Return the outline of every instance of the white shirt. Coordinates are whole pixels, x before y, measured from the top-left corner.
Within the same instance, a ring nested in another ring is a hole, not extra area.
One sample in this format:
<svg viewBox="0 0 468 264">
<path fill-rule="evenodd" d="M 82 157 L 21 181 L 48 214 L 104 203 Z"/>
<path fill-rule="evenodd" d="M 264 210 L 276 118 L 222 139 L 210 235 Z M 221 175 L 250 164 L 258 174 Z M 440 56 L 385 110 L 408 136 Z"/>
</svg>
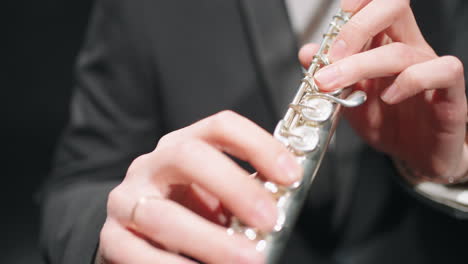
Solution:
<svg viewBox="0 0 468 264">
<path fill-rule="evenodd" d="M 285 0 L 292 27 L 298 38 L 299 46 L 311 42 L 320 44 L 323 35 L 326 31 L 331 18 L 337 13 L 340 7 L 340 0 Z"/>
</svg>

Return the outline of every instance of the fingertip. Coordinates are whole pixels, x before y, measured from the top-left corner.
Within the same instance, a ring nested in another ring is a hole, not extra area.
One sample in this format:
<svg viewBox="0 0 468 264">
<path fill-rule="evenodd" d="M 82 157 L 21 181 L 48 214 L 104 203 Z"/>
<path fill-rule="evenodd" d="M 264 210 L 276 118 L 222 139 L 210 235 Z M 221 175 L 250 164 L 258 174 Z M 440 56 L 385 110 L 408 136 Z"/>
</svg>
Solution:
<svg viewBox="0 0 468 264">
<path fill-rule="evenodd" d="M 320 91 L 326 93 L 330 93 L 335 91 L 339 89 L 340 88 L 335 88 L 331 86 L 323 85 L 321 85 L 321 84 L 317 82 L 317 85 Z"/>
<path fill-rule="evenodd" d="M 394 83 L 391 85 L 382 92 L 380 98 L 381 96 L 381 100 L 385 102 L 386 104 L 391 105 L 397 103 L 398 89 L 397 85 Z"/>
<path fill-rule="evenodd" d="M 257 218 L 256 225 L 260 230 L 268 232 L 272 230 L 276 224 L 278 214 L 276 206 L 272 198 L 270 199 L 260 199 L 255 202 L 255 207 Z"/>
<path fill-rule="evenodd" d="M 327 93 L 332 92 L 338 89 L 339 88 L 335 88 L 334 84 L 329 83 L 325 82 L 322 82 L 316 79 L 315 82 L 320 91 L 325 92 Z"/>
<path fill-rule="evenodd" d="M 299 60 L 303 67 L 308 68 L 310 65 L 314 55 L 316 54 L 319 48 L 319 45 L 315 43 L 308 43 L 301 47 L 301 48 L 299 51 L 298 56 Z"/>
<path fill-rule="evenodd" d="M 302 168 L 298 163 L 292 154 L 288 152 L 279 155 L 277 159 L 277 163 L 279 168 L 280 168 L 279 172 L 281 172 L 281 178 L 280 176 L 278 180 L 282 182 L 279 183 L 286 184 L 291 184 L 299 180 L 302 174 Z"/>
<path fill-rule="evenodd" d="M 342 75 L 343 75 L 342 72 L 341 68 L 339 64 L 332 64 L 321 69 L 317 72 L 315 76 L 315 80 L 320 90 L 327 92 L 330 92 L 334 90 L 339 88 L 340 83 Z"/>
</svg>

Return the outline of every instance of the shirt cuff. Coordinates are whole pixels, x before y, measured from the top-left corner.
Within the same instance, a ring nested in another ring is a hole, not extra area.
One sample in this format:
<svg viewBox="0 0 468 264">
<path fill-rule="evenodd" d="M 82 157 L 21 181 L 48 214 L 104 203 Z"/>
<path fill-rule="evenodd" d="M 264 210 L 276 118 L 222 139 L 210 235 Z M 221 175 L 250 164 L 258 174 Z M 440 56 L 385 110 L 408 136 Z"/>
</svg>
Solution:
<svg viewBox="0 0 468 264">
<path fill-rule="evenodd" d="M 426 201 L 442 210 L 456 215 L 457 218 L 468 218 L 468 183 L 456 184 L 449 184 L 437 183 L 429 181 L 414 181 L 415 176 L 407 166 L 403 162 L 393 159 L 393 162 L 402 179 L 404 180 L 405 184 L 412 192 L 417 194 L 421 198 L 425 199 Z"/>
</svg>

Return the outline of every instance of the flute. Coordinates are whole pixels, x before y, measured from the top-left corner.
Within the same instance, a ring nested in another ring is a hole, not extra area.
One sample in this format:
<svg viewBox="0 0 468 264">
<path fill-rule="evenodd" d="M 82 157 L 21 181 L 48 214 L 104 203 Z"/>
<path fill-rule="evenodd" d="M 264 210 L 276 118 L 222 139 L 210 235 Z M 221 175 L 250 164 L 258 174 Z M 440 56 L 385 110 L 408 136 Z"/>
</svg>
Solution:
<svg viewBox="0 0 468 264">
<path fill-rule="evenodd" d="M 357 90 L 350 94 L 343 88 L 329 93 L 321 92 L 315 82 L 314 76 L 317 71 L 330 63 L 328 55 L 331 45 L 343 26 L 350 19 L 351 14 L 340 10 L 333 18 L 324 37 L 317 53 L 314 57 L 308 70 L 304 72 L 304 77 L 293 100 L 289 106 L 285 115 L 278 123 L 274 132 L 274 137 L 282 142 L 294 155 L 296 160 L 303 168 L 304 173 L 302 179 L 290 186 L 281 186 L 275 183 L 257 178 L 268 192 L 275 198 L 278 211 L 278 217 L 273 231 L 265 233 L 244 224 L 237 217 L 232 217 L 230 226 L 227 234 L 242 234 L 252 241 L 256 241 L 256 249 L 265 252 L 267 264 L 277 263 L 295 223 L 313 181 L 336 128 L 340 114 L 341 107 L 357 107 L 366 101 L 366 94 L 362 91 Z"/>
</svg>

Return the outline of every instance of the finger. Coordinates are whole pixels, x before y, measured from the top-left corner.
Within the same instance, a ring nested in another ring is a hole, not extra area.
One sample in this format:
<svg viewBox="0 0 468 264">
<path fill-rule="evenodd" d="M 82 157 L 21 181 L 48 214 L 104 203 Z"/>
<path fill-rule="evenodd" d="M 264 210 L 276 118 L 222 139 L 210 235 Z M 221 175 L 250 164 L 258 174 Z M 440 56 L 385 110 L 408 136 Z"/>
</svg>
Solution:
<svg viewBox="0 0 468 264">
<path fill-rule="evenodd" d="M 310 65 L 314 55 L 316 54 L 319 48 L 319 45 L 315 43 L 309 43 L 305 45 L 299 50 L 298 57 L 300 61 L 300 62 L 304 68 L 308 68 Z"/>
<path fill-rule="evenodd" d="M 106 222 L 101 232 L 100 241 L 100 255 L 105 261 L 105 263 L 120 264 L 131 264 L 136 263 L 147 264 L 160 263 L 183 264 L 195 264 L 195 262 L 157 248 L 141 238 L 137 236 L 114 221 L 111 220 Z"/>
<path fill-rule="evenodd" d="M 393 43 L 347 57 L 323 68 L 315 75 L 315 79 L 320 88 L 325 91 L 329 91 L 349 86 L 362 80 L 380 77 L 392 76 L 398 74 L 413 64 L 422 62 L 433 58 L 422 52 L 402 43 Z"/>
<path fill-rule="evenodd" d="M 204 218 L 214 223 L 222 226 L 226 226 L 229 222 L 230 217 L 232 216 L 229 211 L 224 208 L 219 199 L 204 189 L 200 187 L 196 184 L 192 183 L 186 192 L 182 200 L 171 199 Z"/>
<path fill-rule="evenodd" d="M 442 100 L 456 103 L 465 100 L 463 64 L 456 57 L 450 56 L 445 56 L 409 67 L 399 75 L 391 86 L 384 90 L 381 96 L 382 100 L 389 104 L 395 104 L 426 90 L 438 89 L 437 94 L 437 100 Z M 465 113 L 459 117 L 464 118 Z"/>
<path fill-rule="evenodd" d="M 212 194 L 220 199 L 223 205 L 233 212 L 238 217 L 248 224 L 259 228 L 265 231 L 271 230 L 275 224 L 277 215 L 277 211 L 275 203 L 273 199 L 265 190 L 262 186 L 249 176 L 249 174 L 228 157 L 210 145 L 200 140 L 190 139 L 171 148 L 166 148 L 160 151 L 156 152 L 152 158 L 153 162 L 148 165 L 154 167 L 156 163 L 161 167 L 153 172 L 160 177 L 164 175 L 167 188 L 172 188 L 170 182 L 178 179 L 184 179 L 186 183 L 195 183 Z M 169 193 L 169 190 L 162 190 L 163 193 Z"/>
<path fill-rule="evenodd" d="M 358 11 L 368 4 L 368 3 L 372 1 L 373 0 L 342 0 L 341 3 L 341 9 L 346 12 L 356 13 Z"/>
<path fill-rule="evenodd" d="M 289 185 L 300 179 L 303 170 L 294 157 L 292 153 L 288 151 L 286 147 L 266 131 L 251 121 L 231 111 L 224 111 L 194 124 L 189 129 L 193 135 L 202 139 L 217 147 L 221 150 L 250 163 L 266 178 L 281 184 Z"/>
<path fill-rule="evenodd" d="M 255 245 L 250 241 L 239 236 L 232 236 L 228 235 L 225 229 L 206 220 L 174 202 L 169 200 L 158 199 L 154 199 L 140 205 L 134 215 L 134 221 L 138 231 L 150 239 L 172 250 L 195 258 L 206 263 L 262 263 L 262 255 L 255 250 Z"/>
<path fill-rule="evenodd" d="M 432 51 L 428 46 L 423 37 L 417 25 L 408 0 L 398 0 L 392 1 L 390 5 L 388 0 L 375 0 L 370 2 L 366 5 L 349 20 L 342 28 L 331 48 L 330 57 L 331 61 L 336 61 L 347 56 L 354 54 L 360 51 L 369 40 L 381 32 L 385 31 L 393 41 L 406 43 L 414 46 L 423 48 L 427 51 Z"/>
</svg>

